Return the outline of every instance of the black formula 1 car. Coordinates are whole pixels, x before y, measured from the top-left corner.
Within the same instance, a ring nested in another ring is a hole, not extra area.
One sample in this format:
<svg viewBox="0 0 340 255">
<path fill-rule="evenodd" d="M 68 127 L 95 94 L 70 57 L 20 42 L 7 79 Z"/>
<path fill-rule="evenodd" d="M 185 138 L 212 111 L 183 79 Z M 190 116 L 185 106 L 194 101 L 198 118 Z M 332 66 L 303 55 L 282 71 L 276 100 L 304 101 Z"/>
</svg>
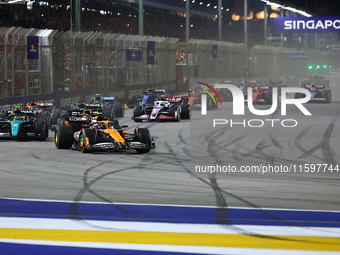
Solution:
<svg viewBox="0 0 340 255">
<path fill-rule="evenodd" d="M 134 149 L 139 153 L 146 153 L 155 148 L 155 143 L 148 129 L 139 127 L 135 128 L 134 133 L 130 134 L 124 129 L 128 126 L 120 126 L 118 120 L 111 121 L 98 118 L 95 120 L 90 116 L 72 116 L 65 119 L 70 125 L 62 125 L 58 126 L 55 132 L 55 144 L 57 149 L 71 149 L 78 150 L 84 153 L 88 152 L 103 151 L 116 151 Z"/>
<path fill-rule="evenodd" d="M 116 118 L 123 117 L 124 117 L 125 112 L 124 105 L 124 100 L 116 97 L 102 97 L 98 94 L 96 94 L 96 96 L 91 99 L 89 103 L 90 104 L 98 104 L 102 107 L 103 113 L 103 117 L 106 117 L 112 120 Z"/>
<path fill-rule="evenodd" d="M 138 105 L 134 107 L 132 119 L 136 122 L 141 122 L 144 120 L 170 120 L 176 122 L 180 121 L 182 119 L 191 119 L 191 109 L 189 104 L 183 102 L 181 98 L 159 98 L 159 100 L 154 101 L 153 104 Z"/>
<path fill-rule="evenodd" d="M 48 132 L 49 128 L 48 123 L 48 118 L 39 112 L 35 112 L 30 110 L 23 111 L 18 108 L 13 111 L 4 111 L 1 117 L 0 122 L 0 138 L 23 139 L 33 139 L 43 141 L 48 137 Z"/>
<path fill-rule="evenodd" d="M 67 117 L 71 116 L 72 111 L 82 111 L 84 112 L 90 110 L 92 114 L 92 112 L 97 112 L 101 114 L 105 118 L 112 120 L 119 117 L 124 117 L 125 112 L 124 105 L 122 100 L 115 97 L 101 97 L 97 94 L 96 96 L 91 99 L 89 103 L 82 101 L 74 105 L 72 105 L 70 110 L 54 109 L 50 117 L 50 127 L 52 131 L 55 131 L 58 123 L 58 119 Z"/>
</svg>

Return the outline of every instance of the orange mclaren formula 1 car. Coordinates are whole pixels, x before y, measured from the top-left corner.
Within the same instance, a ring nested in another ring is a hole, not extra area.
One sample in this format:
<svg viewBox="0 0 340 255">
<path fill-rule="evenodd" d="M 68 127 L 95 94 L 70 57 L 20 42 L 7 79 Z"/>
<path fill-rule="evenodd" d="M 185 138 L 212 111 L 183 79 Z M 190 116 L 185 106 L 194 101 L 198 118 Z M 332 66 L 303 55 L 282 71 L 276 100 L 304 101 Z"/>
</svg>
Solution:
<svg viewBox="0 0 340 255">
<path fill-rule="evenodd" d="M 133 134 L 128 134 L 126 130 L 127 126 L 120 126 L 117 120 L 112 121 L 106 120 L 100 117 L 96 119 L 90 116 L 72 116 L 66 118 L 65 122 L 59 126 L 57 128 L 55 132 L 55 144 L 58 149 L 71 149 L 78 150 L 84 153 L 86 152 L 103 151 L 116 151 L 134 149 L 139 153 L 146 153 L 155 148 L 155 143 L 148 129 L 136 127 Z"/>
</svg>

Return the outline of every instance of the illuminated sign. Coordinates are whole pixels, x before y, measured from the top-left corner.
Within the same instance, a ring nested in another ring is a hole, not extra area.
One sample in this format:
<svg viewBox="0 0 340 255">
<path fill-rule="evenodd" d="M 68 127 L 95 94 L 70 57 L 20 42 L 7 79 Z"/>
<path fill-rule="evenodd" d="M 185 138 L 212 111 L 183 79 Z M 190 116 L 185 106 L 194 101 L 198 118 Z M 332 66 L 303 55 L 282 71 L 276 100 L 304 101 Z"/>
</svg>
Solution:
<svg viewBox="0 0 340 255">
<path fill-rule="evenodd" d="M 327 32 L 340 32 L 340 17 L 308 17 L 310 18 L 304 17 L 283 17 L 281 18 L 270 19 L 270 27 L 271 33 L 306 33 Z"/>
</svg>

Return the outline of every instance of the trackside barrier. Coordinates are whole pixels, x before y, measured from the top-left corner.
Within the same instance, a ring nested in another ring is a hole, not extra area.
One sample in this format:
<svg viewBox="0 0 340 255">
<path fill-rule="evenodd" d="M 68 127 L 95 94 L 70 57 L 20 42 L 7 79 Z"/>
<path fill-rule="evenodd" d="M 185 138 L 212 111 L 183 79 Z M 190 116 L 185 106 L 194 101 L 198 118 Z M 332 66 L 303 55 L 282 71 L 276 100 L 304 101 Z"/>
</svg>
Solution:
<svg viewBox="0 0 340 255">
<path fill-rule="evenodd" d="M 113 89 L 112 91 L 120 91 L 122 87 L 139 86 L 135 89 L 127 89 L 123 97 L 128 98 L 128 92 L 142 89 L 142 85 L 151 86 L 158 83 L 171 82 L 175 79 L 175 58 L 176 44 L 179 39 L 159 37 L 116 34 L 97 32 L 60 32 L 56 30 L 42 29 L 6 28 L 0 28 L 0 98 L 17 97 L 45 94 L 59 94 L 59 92 L 72 92 L 83 93 L 80 91 L 93 89 L 97 91 L 101 89 Z M 139 61 L 129 61 L 127 54 L 128 48 L 139 48 L 143 55 Z M 154 56 L 154 64 L 148 64 L 146 58 L 149 53 Z M 146 50 L 149 41 L 155 42 L 151 53 Z"/>
<path fill-rule="evenodd" d="M 124 98 L 124 95 L 129 94 L 133 94 L 137 95 L 144 92 L 144 90 L 150 87 L 155 88 L 153 89 L 163 88 L 169 91 L 174 91 L 176 87 L 174 79 L 173 81 L 157 83 L 149 84 L 143 84 L 133 85 L 128 87 L 112 88 L 101 88 L 81 90 L 68 92 L 62 91 L 58 91 L 53 93 L 45 94 L 33 95 L 18 97 L 0 98 L 0 111 L 7 109 L 12 109 L 16 105 L 20 105 L 25 104 L 33 100 L 41 102 L 55 102 L 57 108 L 62 107 L 66 108 L 73 104 L 77 103 L 81 100 L 88 100 L 96 94 L 111 96 L 116 96 L 119 98 Z"/>
</svg>

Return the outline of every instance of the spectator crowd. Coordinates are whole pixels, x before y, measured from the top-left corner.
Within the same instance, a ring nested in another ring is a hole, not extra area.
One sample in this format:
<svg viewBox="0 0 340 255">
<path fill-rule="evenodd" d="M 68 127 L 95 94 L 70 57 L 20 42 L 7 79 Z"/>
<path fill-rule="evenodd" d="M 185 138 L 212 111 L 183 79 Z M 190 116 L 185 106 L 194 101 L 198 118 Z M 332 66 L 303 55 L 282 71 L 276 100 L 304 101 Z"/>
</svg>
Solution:
<svg viewBox="0 0 340 255">
<path fill-rule="evenodd" d="M 9 27 L 13 26 L 27 28 L 52 29 L 56 29 L 60 31 L 66 31 L 70 30 L 70 13 L 71 7 L 66 4 L 56 4 L 42 5 L 35 3 L 32 10 L 27 10 L 26 6 L 21 4 L 5 5 L 0 5 L 0 27 Z M 138 34 L 138 8 L 121 4 L 117 4 L 112 7 L 103 10 L 102 8 L 98 9 L 83 8 L 81 15 L 81 32 L 94 31 L 99 31 L 109 33 L 134 34 Z M 168 10 L 147 7 L 144 11 L 144 34 L 154 36 L 179 38 L 181 41 L 185 41 L 185 18 L 183 14 Z M 190 38 L 210 40 L 218 40 L 218 20 L 207 17 L 194 15 L 190 20 Z M 243 21 L 233 22 L 227 14 L 222 20 L 223 35 L 223 41 L 243 43 Z M 256 36 L 250 37 L 250 44 L 262 43 L 263 28 L 254 22 L 253 29 L 260 31 L 252 33 L 260 36 Z M 75 18 L 73 12 L 73 30 L 75 30 Z"/>
</svg>

